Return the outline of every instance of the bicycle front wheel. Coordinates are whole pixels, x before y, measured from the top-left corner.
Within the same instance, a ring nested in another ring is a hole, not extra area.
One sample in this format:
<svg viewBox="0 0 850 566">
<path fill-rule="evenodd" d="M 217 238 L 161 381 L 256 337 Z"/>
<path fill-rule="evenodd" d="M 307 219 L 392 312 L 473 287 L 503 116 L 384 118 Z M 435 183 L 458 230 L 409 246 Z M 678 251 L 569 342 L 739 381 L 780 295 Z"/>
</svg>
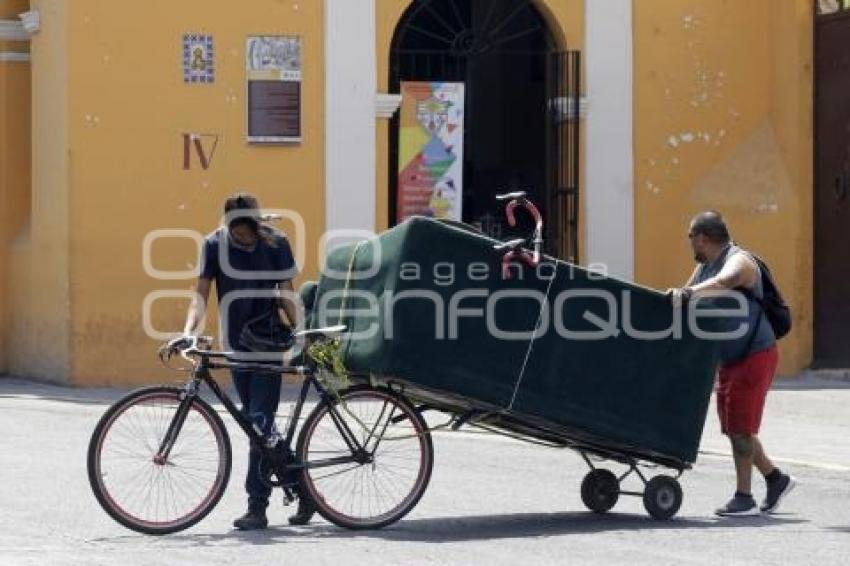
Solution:
<svg viewBox="0 0 850 566">
<path fill-rule="evenodd" d="M 91 438 L 88 451 L 88 474 L 91 487 L 100 505 L 116 521 L 132 530 L 146 534 L 161 535 L 184 530 L 204 518 L 217 504 L 226 488 L 231 470 L 231 446 L 224 424 L 213 408 L 198 397 L 194 398 L 166 461 L 156 456 L 181 403 L 182 390 L 169 387 L 149 387 L 133 392 L 110 407 L 98 423 Z"/>
<path fill-rule="evenodd" d="M 396 522 L 408 513 L 418 502 L 428 485 L 433 465 L 433 448 L 430 433 L 422 416 L 401 396 L 388 390 L 363 386 L 349 389 L 330 401 L 319 403 L 306 420 L 299 436 L 296 451 L 299 462 L 303 464 L 302 485 L 322 516 L 336 525 L 351 529 L 377 529 Z M 350 431 L 356 441 L 355 447 L 346 440 L 344 430 Z"/>
</svg>

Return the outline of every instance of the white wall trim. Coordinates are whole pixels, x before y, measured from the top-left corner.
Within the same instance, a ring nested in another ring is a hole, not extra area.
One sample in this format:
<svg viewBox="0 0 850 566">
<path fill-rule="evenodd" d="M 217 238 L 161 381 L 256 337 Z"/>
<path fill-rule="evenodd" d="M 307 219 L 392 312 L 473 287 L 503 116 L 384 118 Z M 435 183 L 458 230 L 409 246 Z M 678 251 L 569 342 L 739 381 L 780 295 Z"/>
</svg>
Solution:
<svg viewBox="0 0 850 566">
<path fill-rule="evenodd" d="M 30 36 L 24 27 L 22 22 L 17 20 L 0 20 L 0 40 L 5 41 L 29 41 Z"/>
<path fill-rule="evenodd" d="M 325 184 L 326 230 L 375 230 L 376 184 L 376 113 L 377 69 L 375 40 L 376 34 L 375 0 L 325 0 L 325 81 L 326 87 Z"/>
<path fill-rule="evenodd" d="M 382 119 L 388 119 L 393 117 L 398 110 L 402 102 L 402 94 L 395 94 L 377 93 L 375 99 L 375 105 L 376 117 Z"/>
<path fill-rule="evenodd" d="M 23 26 L 27 33 L 31 35 L 38 32 L 40 29 L 40 14 L 36 9 L 19 14 L 19 17 Z"/>
<path fill-rule="evenodd" d="M 605 264 L 610 275 L 630 280 L 634 278 L 635 244 L 634 219 L 633 94 L 633 53 L 632 0 L 586 1 L 586 43 L 587 97 L 592 101 L 585 124 L 586 132 L 586 188 L 584 197 L 587 232 L 587 263 Z"/>
<path fill-rule="evenodd" d="M 26 52 L 16 52 L 2 51 L 0 54 L 0 62 L 30 62 L 30 54 Z"/>
</svg>

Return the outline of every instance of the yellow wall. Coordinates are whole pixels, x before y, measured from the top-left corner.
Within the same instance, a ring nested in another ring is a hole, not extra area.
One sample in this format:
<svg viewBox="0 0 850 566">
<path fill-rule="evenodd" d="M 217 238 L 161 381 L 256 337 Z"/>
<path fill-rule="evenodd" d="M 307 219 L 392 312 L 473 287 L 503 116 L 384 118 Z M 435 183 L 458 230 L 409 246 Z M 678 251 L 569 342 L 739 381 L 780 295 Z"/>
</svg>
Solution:
<svg viewBox="0 0 850 566">
<path fill-rule="evenodd" d="M 142 241 L 152 229 L 187 228 L 206 234 L 217 227 L 224 198 L 239 188 L 256 193 L 265 207 L 293 209 L 302 215 L 307 227 L 304 278 L 315 277 L 317 241 L 324 229 L 324 139 L 322 3 L 302 0 L 254 0 L 249 8 L 197 0 L 174 2 L 159 0 L 133 4 L 92 0 L 42 0 L 33 6 L 41 10 L 42 30 L 32 40 L 35 64 L 33 68 L 33 207 L 32 244 L 22 246 L 16 260 L 23 266 L 33 257 L 32 271 L 22 270 L 14 293 L 25 301 L 19 310 L 26 339 L 15 345 L 16 373 L 63 379 L 79 384 L 124 384 L 160 381 L 173 375 L 161 370 L 155 355 L 156 342 L 143 334 L 142 301 L 151 290 L 191 289 L 195 281 L 158 281 L 145 274 L 142 263 Z M 286 146 L 248 146 L 245 141 L 245 37 L 260 34 L 301 34 L 303 42 L 303 144 Z M 185 85 L 182 76 L 182 33 L 209 33 L 215 37 L 216 76 L 214 85 Z M 197 251 L 191 241 L 167 240 L 153 247 L 153 264 L 160 270 L 183 270 L 195 264 Z M 210 169 L 203 171 L 193 153 L 191 171 L 183 171 L 183 132 L 218 133 L 219 141 Z M 176 300 L 159 302 L 153 311 L 155 328 L 166 331 L 182 331 L 186 301 Z M 33 359 L 37 339 L 50 341 L 49 356 Z M 290 234 L 294 230 L 285 222 L 281 226 Z"/>
<path fill-rule="evenodd" d="M 534 0 L 558 38 L 567 43 L 563 47 L 569 49 L 582 49 L 584 40 L 584 0 Z M 389 75 L 390 49 L 396 26 L 412 0 L 376 0 L 376 29 L 377 83 L 379 92 L 388 92 Z M 389 120 L 378 120 L 376 134 L 376 168 L 376 230 L 383 230 L 388 227 L 389 189 Z"/>
<path fill-rule="evenodd" d="M 85 384 L 129 384 L 169 379 L 155 361 L 154 342 L 142 332 L 142 302 L 151 290 L 189 290 L 195 281 L 155 281 L 142 270 L 142 240 L 157 228 L 190 228 L 206 234 L 217 225 L 223 198 L 238 188 L 257 193 L 266 207 L 291 208 L 302 214 L 307 227 L 305 279 L 316 276 L 318 239 L 324 229 L 324 47 L 322 2 L 309 0 L 253 0 L 250 10 L 201 0 L 132 4 L 98 0 L 32 0 L 33 8 L 41 10 L 42 30 L 32 38 L 33 63 L 0 63 L 0 293 L 0 320 L 0 371 Z M 808 0 L 642 0 L 634 3 L 636 280 L 659 289 L 680 284 L 693 267 L 685 236 L 688 219 L 699 210 L 716 207 L 727 216 L 737 239 L 768 258 L 791 302 L 796 316 L 794 334 L 782 342 L 784 374 L 807 366 L 811 357 L 812 162 L 812 21 Z M 245 144 L 245 39 L 248 34 L 300 34 L 304 41 L 303 144 L 260 148 Z M 212 33 L 216 51 L 216 82 L 212 85 L 185 85 L 182 80 L 181 41 L 183 33 Z M 584 0 L 536 0 L 568 49 L 584 49 Z M 411 0 L 376 0 L 378 91 L 387 92 L 390 43 L 397 23 Z M 183 132 L 218 133 L 219 143 L 210 169 L 203 172 L 193 154 L 191 171 L 182 170 Z M 377 229 L 387 227 L 388 177 L 388 120 L 377 121 Z M 154 247 L 154 266 L 177 271 L 195 265 L 196 250 L 190 241 L 168 240 Z M 164 331 L 182 329 L 186 301 L 159 302 L 154 310 L 154 326 Z M 29 6 L 26 0 L 0 0 L 0 18 L 11 19 Z M 26 43 L 6 44 L 2 50 L 27 49 Z M 28 150 L 32 130 L 31 179 Z"/>
<path fill-rule="evenodd" d="M 8 339 L 13 327 L 10 291 L 12 283 L 10 253 L 29 220 L 30 197 L 30 67 L 27 61 L 0 61 L 0 322 L 0 374 L 8 370 Z M 0 0 L 0 19 L 17 20 L 17 15 L 28 9 L 28 2 L 24 0 Z M 17 53 L 29 53 L 29 43 L 25 41 L 0 41 L 0 52 Z"/>
<path fill-rule="evenodd" d="M 15 327 L 10 319 L 13 305 L 10 294 L 13 272 L 11 266 L 10 255 L 29 230 L 31 180 L 30 175 L 30 69 L 28 62 L 0 62 L 0 320 L 5 321 L 0 326 L 0 373 L 8 370 L 8 334 Z M 16 48 L 14 52 L 28 52 L 27 48 Z"/>
<path fill-rule="evenodd" d="M 787 292 L 795 310 L 795 331 L 781 351 L 788 361 L 783 367 L 784 373 L 793 373 L 809 365 L 813 357 L 813 260 L 814 256 L 813 177 L 814 114 L 813 87 L 814 82 L 812 6 L 809 0 L 785 0 L 771 3 L 771 106 L 770 111 L 781 161 L 794 191 L 795 201 L 791 208 L 797 212 L 792 231 L 784 235 L 784 245 L 773 251 L 775 257 L 781 257 L 788 250 L 792 259 L 783 276 L 783 288 Z"/>
<path fill-rule="evenodd" d="M 0 0 L 0 19 L 11 20 L 17 20 L 19 14 L 29 9 L 29 0 Z"/>
<path fill-rule="evenodd" d="M 10 255 L 10 295 L 13 299 L 8 345 L 9 349 L 9 372 L 58 381 L 67 381 L 70 365 L 69 331 L 70 327 L 69 266 L 69 158 L 67 119 L 67 90 L 68 68 L 66 58 L 52 55 L 66 52 L 68 43 L 67 31 L 64 24 L 67 13 L 65 2 L 32 1 L 32 6 L 42 13 L 42 30 L 31 39 L 32 115 L 32 194 L 28 230 L 23 229 L 13 243 Z"/>
<path fill-rule="evenodd" d="M 688 219 L 701 210 L 717 209 L 727 217 L 736 240 L 766 257 L 795 311 L 795 330 L 781 345 L 783 374 L 795 372 L 809 364 L 811 356 L 811 260 L 812 246 L 811 193 L 811 84 L 811 9 L 807 0 L 758 0 L 732 3 L 713 0 L 643 0 L 634 3 L 636 280 L 660 288 L 681 285 L 693 267 L 686 236 Z"/>
</svg>

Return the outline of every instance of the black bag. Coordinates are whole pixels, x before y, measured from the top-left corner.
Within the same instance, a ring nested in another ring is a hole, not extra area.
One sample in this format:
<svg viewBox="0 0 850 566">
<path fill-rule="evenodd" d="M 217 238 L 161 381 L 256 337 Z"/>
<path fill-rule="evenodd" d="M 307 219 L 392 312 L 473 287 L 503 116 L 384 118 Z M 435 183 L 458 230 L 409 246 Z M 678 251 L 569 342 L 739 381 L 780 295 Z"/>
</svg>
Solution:
<svg viewBox="0 0 850 566">
<path fill-rule="evenodd" d="M 759 268 L 761 275 L 763 298 L 758 300 L 748 289 L 745 293 L 752 297 L 759 303 L 772 327 L 777 340 L 782 338 L 790 332 L 792 325 L 792 318 L 790 308 L 785 301 L 776 283 L 768 266 L 760 257 L 748 252 Z"/>
<path fill-rule="evenodd" d="M 239 340 L 240 345 L 252 352 L 282 352 L 291 348 L 294 341 L 292 330 L 282 322 L 276 308 L 271 308 L 268 312 L 248 321 L 243 327 Z"/>
</svg>

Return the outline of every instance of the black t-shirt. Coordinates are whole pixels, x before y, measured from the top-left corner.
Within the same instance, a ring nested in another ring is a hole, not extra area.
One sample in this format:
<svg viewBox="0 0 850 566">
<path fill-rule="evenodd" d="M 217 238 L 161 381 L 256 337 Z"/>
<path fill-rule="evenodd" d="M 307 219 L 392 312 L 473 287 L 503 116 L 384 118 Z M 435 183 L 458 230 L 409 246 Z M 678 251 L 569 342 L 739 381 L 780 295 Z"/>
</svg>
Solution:
<svg viewBox="0 0 850 566">
<path fill-rule="evenodd" d="M 261 234 L 252 250 L 243 249 L 233 242 L 226 229 L 222 228 L 205 237 L 200 263 L 200 278 L 215 280 L 220 309 L 221 326 L 225 334 L 223 348 L 232 351 L 245 350 L 238 343 L 243 326 L 249 321 L 271 311 L 277 306 L 272 293 L 280 282 L 292 279 L 298 274 L 289 242 L 283 232 L 262 225 Z"/>
</svg>

